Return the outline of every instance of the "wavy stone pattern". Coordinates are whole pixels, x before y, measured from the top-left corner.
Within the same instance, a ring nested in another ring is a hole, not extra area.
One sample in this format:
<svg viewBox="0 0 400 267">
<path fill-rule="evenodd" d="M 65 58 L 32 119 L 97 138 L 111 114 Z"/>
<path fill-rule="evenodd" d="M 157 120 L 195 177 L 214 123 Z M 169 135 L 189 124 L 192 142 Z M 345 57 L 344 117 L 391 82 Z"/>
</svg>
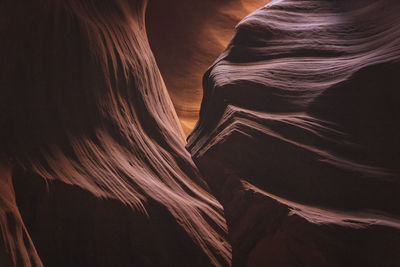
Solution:
<svg viewBox="0 0 400 267">
<path fill-rule="evenodd" d="M 183 132 L 148 41 L 145 14 L 147 1 L 133 0 L 98 1 L 86 0 L 43 0 L 18 2 L 0 1 L 0 60 L 0 266 L 230 266 L 397 266 L 400 261 L 400 222 L 398 164 L 399 143 L 397 133 L 399 93 L 398 88 L 400 45 L 400 4 L 393 0 L 364 1 L 292 0 L 275 1 L 245 18 L 238 26 L 234 37 L 227 49 L 204 76 L 204 95 L 199 122 L 190 137 L 186 150 Z M 204 30 L 192 39 L 201 42 L 185 50 L 209 58 L 221 47 L 228 33 L 219 35 L 209 54 L 205 52 L 208 30 L 221 25 L 229 25 L 243 13 L 240 6 L 252 8 L 263 0 L 197 1 L 197 9 L 186 3 L 153 0 L 155 5 L 189 8 L 206 12 Z M 169 91 L 175 94 L 178 111 L 189 124 L 194 120 L 195 102 L 180 93 L 187 84 L 194 93 L 198 88 L 195 82 L 180 83 L 193 74 L 197 75 L 203 63 L 189 62 L 185 56 L 176 69 L 164 70 L 167 80 L 180 84 Z M 213 15 L 215 10 L 227 16 L 222 22 Z M 204 22 L 202 16 L 197 14 L 191 20 Z M 180 77 L 179 70 L 185 70 L 189 71 Z M 168 56 L 157 63 L 172 60 Z"/>
<path fill-rule="evenodd" d="M 274 1 L 240 21 L 230 45 L 203 77 L 204 93 L 199 122 L 189 137 L 187 147 L 199 169 L 203 172 L 213 191 L 224 207 L 233 249 L 233 266 L 396 266 L 400 261 L 400 199 L 398 122 L 400 118 L 398 80 L 400 73 L 400 4 L 395 1 L 371 1 L 284 0 Z"/>
<path fill-rule="evenodd" d="M 221 205 L 212 195 L 185 147 L 184 135 L 148 42 L 145 24 L 146 1 L 39 0 L 23 2 L 5 1 L 0 2 L 0 33 L 3 37 L 0 46 L 0 194 L 0 265 L 5 266 L 150 266 L 168 265 L 226 266 L 231 262 L 230 244 L 226 240 L 226 224 Z M 36 176 L 52 181 L 48 191 Z"/>
</svg>

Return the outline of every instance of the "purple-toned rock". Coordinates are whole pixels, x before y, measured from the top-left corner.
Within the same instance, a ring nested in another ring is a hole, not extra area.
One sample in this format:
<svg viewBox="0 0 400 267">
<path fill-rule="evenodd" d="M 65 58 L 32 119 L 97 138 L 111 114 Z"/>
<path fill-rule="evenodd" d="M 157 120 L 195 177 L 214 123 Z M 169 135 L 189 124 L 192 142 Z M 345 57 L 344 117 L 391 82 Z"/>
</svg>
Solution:
<svg viewBox="0 0 400 267">
<path fill-rule="evenodd" d="M 214 193 L 224 206 L 233 249 L 233 266 L 361 266 L 397 266 L 400 262 L 400 199 L 398 122 L 400 118 L 398 80 L 400 73 L 400 5 L 395 1 L 372 1 L 284 0 L 274 1 L 240 21 L 230 45 L 204 76 L 204 93 L 199 122 L 188 139 L 188 149 L 199 168 L 205 175 Z"/>
</svg>

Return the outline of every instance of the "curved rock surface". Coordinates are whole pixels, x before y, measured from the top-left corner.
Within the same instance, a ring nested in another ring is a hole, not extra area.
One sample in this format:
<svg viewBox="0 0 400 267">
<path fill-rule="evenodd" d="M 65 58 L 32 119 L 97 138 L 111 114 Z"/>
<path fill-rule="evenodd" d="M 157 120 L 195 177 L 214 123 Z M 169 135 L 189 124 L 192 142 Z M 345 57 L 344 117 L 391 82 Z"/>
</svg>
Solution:
<svg viewBox="0 0 400 267">
<path fill-rule="evenodd" d="M 22 172 L 14 173 L 13 183 L 16 194 L 16 202 L 27 230 L 35 245 L 38 254 L 44 266 L 64 267 L 83 266 L 81 267 L 142 266 L 213 266 L 207 256 L 203 251 L 186 232 L 166 208 L 153 200 L 149 200 L 144 204 L 148 214 L 147 216 L 133 210 L 119 201 L 111 199 L 99 199 L 88 192 L 77 187 L 56 181 L 47 183 L 40 177 Z M 13 266 L 5 264 L 1 267 Z M 17 266 L 23 265 L 19 262 Z"/>
<path fill-rule="evenodd" d="M 156 266 L 164 262 L 170 265 L 229 266 L 231 256 L 229 243 L 225 240 L 226 225 L 221 206 L 212 195 L 185 148 L 184 135 L 147 40 L 145 21 L 146 1 L 41 0 L 18 2 L 6 0 L 0 3 L 1 62 L 0 67 L 0 193 L 0 263 L 4 266 L 95 266 Z M 41 184 L 30 183 L 31 176 L 57 181 L 47 193 Z M 179 239 L 169 242 L 170 249 L 151 248 L 151 238 L 160 246 L 173 236 Z M 13 186 L 11 179 L 20 181 Z M 37 198 L 36 206 L 29 204 Z M 179 255 L 179 251 L 184 252 L 186 256 Z M 32 216 L 32 209 L 38 212 Z"/>
<path fill-rule="evenodd" d="M 198 119 L 198 115 L 202 98 L 202 74 L 223 51 L 233 34 L 235 25 L 245 16 L 269 2 L 269 0 L 190 0 L 167 1 L 163 0 L 151 0 L 147 8 L 146 24 L 149 41 L 167 88 L 186 136 L 191 132 Z"/>
<path fill-rule="evenodd" d="M 225 51 L 203 77 L 204 93 L 199 122 L 188 139 L 188 149 L 199 168 L 204 174 L 214 193 L 224 206 L 233 250 L 233 266 L 396 266 L 400 261 L 400 199 L 398 122 L 400 118 L 398 80 L 400 73 L 400 33 L 399 20 L 400 4 L 395 1 L 373 1 L 283 0 L 272 2 L 248 16 L 238 24 L 235 35 Z"/>
<path fill-rule="evenodd" d="M 184 134 L 157 65 L 161 67 L 186 133 L 191 128 L 200 95 L 196 81 L 202 67 L 218 53 L 230 34 L 226 27 L 233 24 L 246 12 L 265 1 L 252 0 L 174 2 L 154 0 L 149 6 L 151 17 L 145 18 L 146 1 L 39 0 L 22 2 L 6 0 L 0 3 L 0 124 L 0 266 L 274 266 L 398 266 L 400 262 L 400 226 L 399 143 L 397 135 L 399 93 L 397 78 L 400 73 L 400 4 L 394 0 L 363 1 L 293 0 L 274 1 L 250 15 L 240 22 L 228 47 L 203 77 L 204 94 L 199 121 L 185 148 Z M 177 19 L 157 24 L 169 12 Z M 172 27 L 182 34 L 170 34 L 162 29 Z M 147 32 L 158 60 L 154 58 L 148 40 Z M 193 99 L 188 99 L 187 92 L 195 92 Z M 196 60 L 188 62 L 185 52 Z M 184 55 L 174 61 L 177 52 Z"/>
</svg>

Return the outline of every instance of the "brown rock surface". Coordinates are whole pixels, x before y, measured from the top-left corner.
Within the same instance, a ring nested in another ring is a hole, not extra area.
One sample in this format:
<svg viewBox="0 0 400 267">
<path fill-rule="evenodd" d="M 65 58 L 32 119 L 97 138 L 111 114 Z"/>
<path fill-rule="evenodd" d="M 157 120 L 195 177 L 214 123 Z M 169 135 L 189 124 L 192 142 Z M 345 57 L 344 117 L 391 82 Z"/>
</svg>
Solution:
<svg viewBox="0 0 400 267">
<path fill-rule="evenodd" d="M 1 245 L 4 249 L 0 255 L 17 266 L 32 266 L 33 262 L 26 252 L 35 251 L 31 243 L 21 241 L 23 235 L 29 239 L 20 217 L 29 222 L 28 230 L 32 232 L 33 243 L 46 266 L 91 266 L 120 264 L 157 266 L 164 262 L 171 265 L 204 264 L 220 266 L 230 265 L 230 246 L 225 240 L 226 225 L 221 206 L 212 195 L 185 148 L 184 135 L 148 42 L 145 24 L 145 10 L 147 1 L 42 0 L 18 2 L 6 0 L 0 3 L 0 33 L 3 37 L 0 46 L 0 110 L 0 163 L 9 166 L 2 191 L 6 192 L 7 200 L 16 202 L 10 176 L 16 179 L 24 172 L 16 188 L 18 209 L 12 204 L 13 224 L 20 228 L 10 236 L 6 212 L 10 205 L 0 205 Z M 32 177 L 31 173 L 55 182 L 49 193 L 43 192 L 43 185 Z M 170 242 L 168 249 L 163 250 L 164 244 L 173 235 L 178 239 Z M 181 250 L 188 256 L 178 256 Z M 37 206 L 30 204 L 37 198 Z M 163 235 L 163 227 L 167 228 Z"/>
<path fill-rule="evenodd" d="M 400 199 L 398 123 L 400 116 L 398 105 L 400 98 L 397 81 L 400 71 L 400 29 L 398 25 L 399 4 L 394 1 L 285 1 L 275 1 L 245 18 L 237 27 L 236 33 L 227 49 L 211 67 L 204 77 L 204 96 L 198 125 L 188 138 L 188 148 L 194 160 L 207 179 L 214 193 L 224 206 L 233 250 L 233 266 L 397 266 L 399 262 L 400 243 L 399 232 Z"/>
</svg>

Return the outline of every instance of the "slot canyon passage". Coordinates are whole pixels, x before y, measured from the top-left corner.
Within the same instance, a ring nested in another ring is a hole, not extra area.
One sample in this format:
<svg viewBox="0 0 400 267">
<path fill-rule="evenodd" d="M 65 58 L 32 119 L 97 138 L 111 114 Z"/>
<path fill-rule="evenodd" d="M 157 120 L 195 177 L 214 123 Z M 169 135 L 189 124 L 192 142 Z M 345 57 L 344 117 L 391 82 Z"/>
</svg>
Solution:
<svg viewBox="0 0 400 267">
<path fill-rule="evenodd" d="M 1 0 L 0 5 L 1 59 L 0 82 L 0 266 L 105 266 L 262 266 L 283 267 L 312 266 L 400 266 L 400 200 L 398 123 L 400 116 L 400 93 L 397 79 L 400 75 L 400 2 L 393 0 L 277 0 L 273 1 L 237 0 L 118 0 L 102 1 L 80 0 L 37 0 L 25 1 Z"/>
</svg>

